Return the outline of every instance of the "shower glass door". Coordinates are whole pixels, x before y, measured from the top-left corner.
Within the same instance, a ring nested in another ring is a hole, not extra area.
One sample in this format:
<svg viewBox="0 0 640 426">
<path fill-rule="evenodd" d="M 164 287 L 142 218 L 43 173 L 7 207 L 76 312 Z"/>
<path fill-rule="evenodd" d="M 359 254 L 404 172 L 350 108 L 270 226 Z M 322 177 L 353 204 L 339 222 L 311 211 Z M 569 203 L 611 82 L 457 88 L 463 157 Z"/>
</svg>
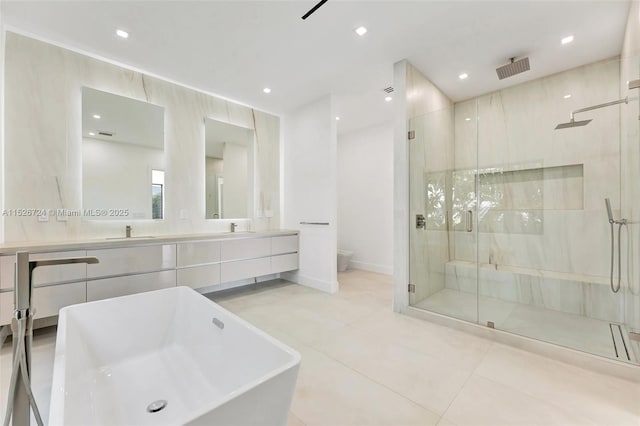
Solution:
<svg viewBox="0 0 640 426">
<path fill-rule="evenodd" d="M 618 253 L 618 224 L 615 228 L 614 289 L 620 276 L 621 290 L 615 294 L 611 289 L 611 234 L 604 198 L 610 199 L 615 219 L 620 219 L 624 213 L 624 163 L 627 150 L 621 132 L 621 123 L 630 106 L 623 103 L 578 114 L 575 121 L 592 120 L 588 125 L 556 129 L 557 125 L 568 121 L 569 112 L 622 99 L 626 94 L 620 83 L 620 59 L 599 62 L 482 96 L 477 99 L 478 111 L 478 307 L 480 323 L 513 333 L 625 362 L 635 362 L 625 326 L 625 313 L 629 260 L 627 250 L 631 225 L 620 228 L 621 249 Z M 618 273 L 618 257 L 622 268 Z"/>
<path fill-rule="evenodd" d="M 628 89 L 627 82 L 640 79 L 640 62 L 637 57 L 622 57 L 598 62 L 510 87 L 466 101 L 455 103 L 452 107 L 411 118 L 408 125 L 415 135 L 410 141 L 410 281 L 415 290 L 410 293 L 410 306 L 624 362 L 640 362 L 640 125 L 639 89 Z M 604 198 L 611 202 L 614 225 L 613 274 L 611 230 Z M 576 114 L 575 120 L 589 123 L 581 126 L 557 126 L 568 121 L 571 112 L 588 108 Z M 618 104 L 595 107 L 621 100 Z"/>
<path fill-rule="evenodd" d="M 410 294 L 410 305 L 433 312 L 476 323 L 478 319 L 476 239 L 476 158 L 475 103 L 470 107 L 465 107 L 465 116 L 458 117 L 453 107 L 436 111 L 410 119 L 409 128 L 414 137 L 409 139 L 410 197 L 410 281 L 414 289 Z M 457 136 L 465 142 L 457 146 L 463 149 L 457 150 L 454 138 L 455 120 L 462 120 L 467 130 Z"/>
</svg>

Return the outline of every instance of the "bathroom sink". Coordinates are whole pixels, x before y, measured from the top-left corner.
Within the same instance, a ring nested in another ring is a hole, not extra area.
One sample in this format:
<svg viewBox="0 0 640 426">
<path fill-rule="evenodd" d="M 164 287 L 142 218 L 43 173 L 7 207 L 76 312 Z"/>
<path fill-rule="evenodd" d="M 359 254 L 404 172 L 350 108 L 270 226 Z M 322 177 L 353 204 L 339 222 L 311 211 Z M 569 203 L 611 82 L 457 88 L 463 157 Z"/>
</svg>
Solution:
<svg viewBox="0 0 640 426">
<path fill-rule="evenodd" d="M 228 425 L 286 425 L 300 363 L 300 354 L 187 286 L 166 289 L 69 306 L 60 310 L 55 353 L 49 424 L 114 425 Z"/>
<path fill-rule="evenodd" d="M 151 236 L 147 235 L 148 236 L 142 236 L 122 237 L 110 237 L 104 238 L 107 240 L 126 240 L 145 239 L 150 239 L 155 238 L 155 236 Z"/>
</svg>

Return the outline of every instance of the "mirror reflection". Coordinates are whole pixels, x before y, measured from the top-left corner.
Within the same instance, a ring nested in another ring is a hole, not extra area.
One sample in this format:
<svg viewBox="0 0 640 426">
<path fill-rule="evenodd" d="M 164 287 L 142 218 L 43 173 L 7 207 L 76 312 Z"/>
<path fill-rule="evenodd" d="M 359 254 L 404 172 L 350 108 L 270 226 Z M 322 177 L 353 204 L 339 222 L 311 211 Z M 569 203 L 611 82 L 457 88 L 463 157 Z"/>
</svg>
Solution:
<svg viewBox="0 0 640 426">
<path fill-rule="evenodd" d="M 165 180 L 164 131 L 164 109 L 159 106 L 97 90 L 83 87 L 82 92 L 82 115 L 83 209 L 87 218 L 94 219 L 164 219 Z"/>
<path fill-rule="evenodd" d="M 205 215 L 206 219 L 216 219 L 245 218 L 249 216 L 252 192 L 252 170 L 250 166 L 253 156 L 254 130 L 206 118 L 205 123 L 205 192 L 206 208 Z"/>
</svg>

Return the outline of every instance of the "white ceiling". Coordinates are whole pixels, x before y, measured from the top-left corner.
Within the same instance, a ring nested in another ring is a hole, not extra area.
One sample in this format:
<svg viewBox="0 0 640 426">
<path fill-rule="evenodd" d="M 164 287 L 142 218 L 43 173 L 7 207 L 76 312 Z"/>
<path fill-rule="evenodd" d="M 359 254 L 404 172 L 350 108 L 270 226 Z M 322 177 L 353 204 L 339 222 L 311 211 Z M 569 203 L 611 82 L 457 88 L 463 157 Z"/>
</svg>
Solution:
<svg viewBox="0 0 640 426">
<path fill-rule="evenodd" d="M 72 47 L 96 54 L 170 79 L 278 114 L 284 113 L 330 93 L 337 96 L 337 114 L 341 116 L 339 130 L 343 132 L 391 119 L 392 103 L 385 103 L 382 89 L 392 84 L 394 62 L 406 58 L 415 65 L 453 100 L 460 100 L 619 54 L 630 0 L 586 1 L 482 1 L 352 1 L 330 0 L 305 22 L 300 18 L 316 1 L 94 1 L 70 2 L 2 1 L 2 17 L 6 25 Z M 531 72 L 502 81 L 497 80 L 495 68 L 508 62 L 510 56 L 530 56 Z M 116 27 L 129 31 L 130 38 L 124 41 L 115 36 Z M 560 46 L 560 39 L 568 34 L 575 34 L 575 43 Z M 357 36 L 352 30 L 363 24 L 370 30 L 364 37 Z M 468 72 L 469 78 L 465 82 L 458 79 L 460 72 Z M 266 85 L 273 90 L 268 96 L 261 91 Z"/>
</svg>

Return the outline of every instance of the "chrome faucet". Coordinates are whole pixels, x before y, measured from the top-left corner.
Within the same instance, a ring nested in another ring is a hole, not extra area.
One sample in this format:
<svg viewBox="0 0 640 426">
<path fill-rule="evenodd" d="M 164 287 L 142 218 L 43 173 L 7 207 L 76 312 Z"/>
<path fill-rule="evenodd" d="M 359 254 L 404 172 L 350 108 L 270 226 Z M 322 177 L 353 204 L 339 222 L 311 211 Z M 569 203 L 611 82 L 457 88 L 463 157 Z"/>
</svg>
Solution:
<svg viewBox="0 0 640 426">
<path fill-rule="evenodd" d="M 126 238 L 131 238 L 131 233 L 132 229 L 130 225 L 126 225 L 125 230 L 125 231 Z"/>
<path fill-rule="evenodd" d="M 68 258 L 34 261 L 29 261 L 29 252 L 16 252 L 16 258 L 14 292 L 14 314 L 11 325 L 13 336 L 13 366 L 11 374 L 8 402 L 4 422 L 5 426 L 11 418 L 12 425 L 30 425 L 30 408 L 32 408 L 36 420 L 39 426 L 43 424 L 36 402 L 31 389 L 31 357 L 34 311 L 32 306 L 33 272 L 37 267 L 46 266 L 83 263 L 94 264 L 100 262 L 94 257 Z"/>
<path fill-rule="evenodd" d="M 230 225 L 231 229 L 232 234 L 234 232 L 235 232 L 238 225 L 237 224 L 232 222 Z"/>
</svg>

